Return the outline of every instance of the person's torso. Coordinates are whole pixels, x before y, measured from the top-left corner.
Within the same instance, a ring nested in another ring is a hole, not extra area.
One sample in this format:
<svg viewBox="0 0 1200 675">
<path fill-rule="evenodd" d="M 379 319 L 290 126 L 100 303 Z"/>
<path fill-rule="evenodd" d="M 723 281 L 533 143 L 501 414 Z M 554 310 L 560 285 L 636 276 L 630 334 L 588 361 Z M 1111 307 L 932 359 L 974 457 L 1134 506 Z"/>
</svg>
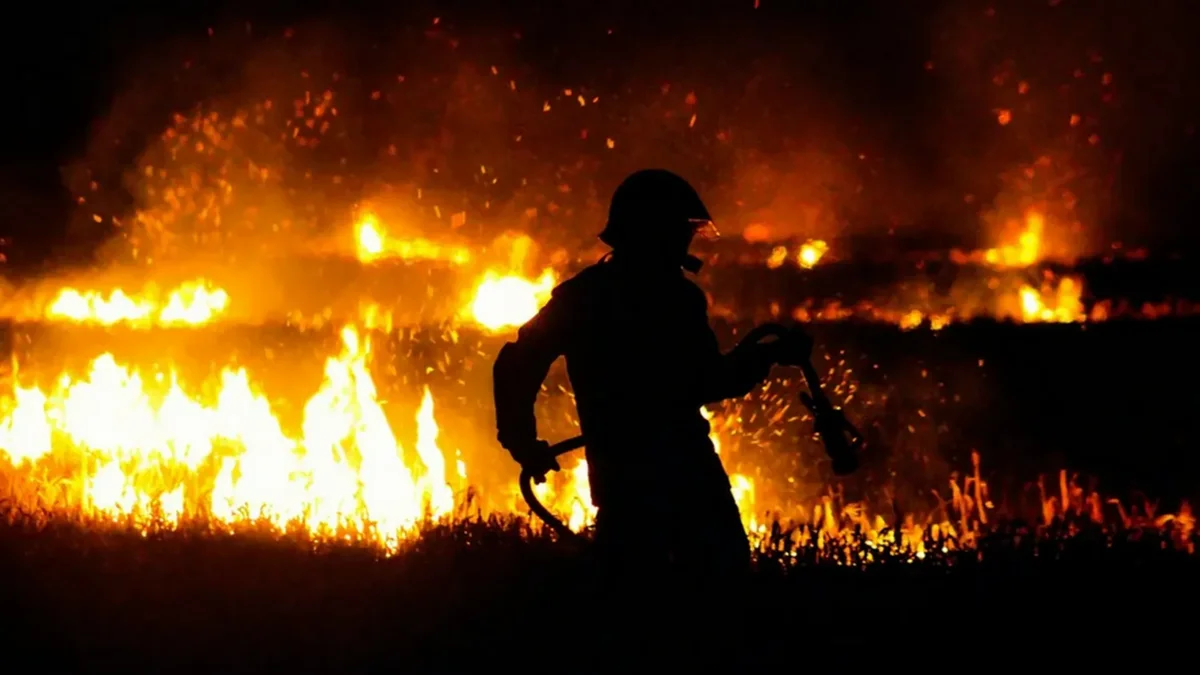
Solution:
<svg viewBox="0 0 1200 675">
<path fill-rule="evenodd" d="M 635 464 L 649 474 L 695 469 L 709 471 L 713 455 L 708 423 L 701 413 L 700 387 L 702 367 L 712 348 L 702 292 L 681 274 L 650 279 L 629 274 L 610 264 L 601 264 L 588 269 L 567 284 L 566 298 L 571 304 L 572 329 L 565 356 L 583 433 L 588 440 L 587 452 L 593 475 L 614 473 L 609 469 Z"/>
</svg>

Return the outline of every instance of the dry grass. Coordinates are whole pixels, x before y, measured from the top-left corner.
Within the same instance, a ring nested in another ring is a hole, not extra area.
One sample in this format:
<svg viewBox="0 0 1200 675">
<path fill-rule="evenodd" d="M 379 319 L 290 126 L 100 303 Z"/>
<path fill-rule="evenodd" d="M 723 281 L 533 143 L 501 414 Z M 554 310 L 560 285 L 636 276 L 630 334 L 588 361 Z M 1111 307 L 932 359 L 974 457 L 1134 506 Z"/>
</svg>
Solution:
<svg viewBox="0 0 1200 675">
<path fill-rule="evenodd" d="M 470 521 L 431 527 L 401 554 L 387 559 L 364 545 L 319 543 L 295 533 L 282 537 L 249 524 L 235 534 L 218 533 L 199 523 L 145 534 L 121 525 L 95 526 L 26 514 L 12 517 L 0 527 L 0 571 L 9 582 L 7 608 L 18 619 L 9 651 L 56 664 L 55 671 L 117 669 L 130 672 L 457 670 L 484 664 L 503 671 L 521 663 L 537 669 L 569 664 L 576 671 L 601 656 L 622 656 L 600 607 L 586 553 L 532 533 L 517 520 Z M 1143 635 L 1163 638 L 1194 605 L 1196 562 L 1169 530 L 1147 528 L 1113 529 L 1093 524 L 1061 522 L 1054 528 L 1029 529 L 1015 522 L 997 526 L 979 539 L 977 550 L 948 550 L 921 560 L 864 546 L 843 545 L 840 560 L 809 544 L 762 554 L 736 624 L 746 632 L 735 651 L 744 662 L 826 652 L 834 646 L 938 644 L 940 649 L 967 648 L 982 640 L 1004 642 L 1019 636 L 1053 635 L 1054 640 L 1119 638 L 1125 645 Z M 872 565 L 846 565 L 867 551 L 875 556 Z M 691 648 L 682 653 L 711 662 L 711 654 Z M 673 632 L 671 623 L 657 626 L 658 636 Z"/>
</svg>

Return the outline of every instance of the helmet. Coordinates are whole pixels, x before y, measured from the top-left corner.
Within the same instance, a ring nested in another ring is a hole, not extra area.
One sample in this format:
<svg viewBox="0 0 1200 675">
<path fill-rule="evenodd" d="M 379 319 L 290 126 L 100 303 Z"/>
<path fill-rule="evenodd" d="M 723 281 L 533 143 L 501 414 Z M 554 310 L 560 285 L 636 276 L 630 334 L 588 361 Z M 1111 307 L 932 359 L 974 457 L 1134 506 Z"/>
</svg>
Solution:
<svg viewBox="0 0 1200 675">
<path fill-rule="evenodd" d="M 607 224 L 598 237 L 615 250 L 632 246 L 659 246 L 678 239 L 685 233 L 688 238 L 702 230 L 715 232 L 710 214 L 696 191 L 686 180 L 674 173 L 661 169 L 649 169 L 633 173 L 620 184 L 612 197 Z"/>
</svg>

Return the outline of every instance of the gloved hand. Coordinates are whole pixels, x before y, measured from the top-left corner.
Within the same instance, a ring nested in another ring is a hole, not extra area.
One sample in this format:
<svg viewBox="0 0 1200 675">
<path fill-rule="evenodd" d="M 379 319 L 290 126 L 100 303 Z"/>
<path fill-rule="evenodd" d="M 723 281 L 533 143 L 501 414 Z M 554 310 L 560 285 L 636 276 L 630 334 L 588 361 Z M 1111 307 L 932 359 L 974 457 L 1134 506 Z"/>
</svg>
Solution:
<svg viewBox="0 0 1200 675">
<path fill-rule="evenodd" d="M 785 366 L 797 366 L 810 361 L 813 347 L 813 338 L 799 326 L 794 326 L 789 329 L 787 337 L 771 343 L 767 347 L 773 351 L 772 356 L 776 363 Z"/>
<path fill-rule="evenodd" d="M 522 469 L 529 472 L 533 477 L 536 484 L 544 483 L 546 474 L 552 471 L 558 471 L 560 467 L 555 457 L 550 451 L 550 444 L 542 440 L 536 440 L 510 449 L 513 458 L 521 465 Z"/>
</svg>

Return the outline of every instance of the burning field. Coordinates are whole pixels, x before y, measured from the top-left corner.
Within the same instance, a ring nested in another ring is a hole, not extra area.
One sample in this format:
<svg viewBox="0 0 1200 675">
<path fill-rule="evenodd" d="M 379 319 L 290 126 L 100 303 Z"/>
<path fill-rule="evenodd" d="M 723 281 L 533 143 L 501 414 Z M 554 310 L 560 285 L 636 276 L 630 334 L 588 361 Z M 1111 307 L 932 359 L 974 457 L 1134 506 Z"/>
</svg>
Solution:
<svg viewBox="0 0 1200 675">
<path fill-rule="evenodd" d="M 364 291 L 356 311 L 238 319 L 236 296 L 218 282 L 201 278 L 164 289 L 62 288 L 26 305 L 14 304 L 7 334 L 11 356 L 0 436 L 6 455 L 5 487 L 14 509 L 150 532 L 200 524 L 226 534 L 250 525 L 303 536 L 317 543 L 356 542 L 393 555 L 429 524 L 523 515 L 512 467 L 494 443 L 489 368 L 500 345 L 546 301 L 556 281 L 571 273 L 569 265 L 529 272 L 534 243 L 523 235 L 510 240 L 507 266 L 471 265 L 472 251 L 390 239 L 374 215 L 365 215 L 347 235 L 356 245 L 357 258 L 314 267 L 320 275 L 336 273 L 409 285 L 422 276 L 431 302 L 411 310 L 401 303 L 383 304 Z M 986 345 L 972 363 L 960 364 L 973 334 L 991 334 L 1018 353 L 1026 342 L 1081 344 L 1094 331 L 1102 341 L 1139 339 L 1139 324 L 1159 318 L 1151 306 L 1109 322 L 1110 300 L 1082 301 L 1082 276 L 1067 274 L 1040 289 L 1008 281 L 1009 267 L 987 267 L 998 249 L 982 252 L 980 268 L 962 276 L 987 279 L 976 305 L 927 304 L 877 310 L 865 300 L 865 315 L 795 306 L 790 318 L 809 323 L 823 350 L 819 359 L 830 392 L 873 436 L 876 465 L 851 496 L 829 481 L 806 411 L 797 403 L 802 380 L 785 370 L 747 398 L 705 410 L 750 530 L 764 550 L 799 546 L 799 558 L 870 559 L 877 548 L 918 558 L 970 547 L 1000 518 L 975 440 L 950 427 L 968 424 L 982 399 L 973 389 L 993 373 L 1013 367 L 1011 352 L 989 366 Z M 1038 479 L 1034 522 L 1048 528 L 1071 512 L 1097 525 L 1163 529 L 1190 550 L 1193 520 L 1186 500 L 1168 514 L 1142 504 L 1124 505 L 1085 485 L 1064 469 Z M 539 495 L 582 531 L 593 516 L 583 460 L 572 461 Z M 780 319 L 779 300 L 747 297 L 714 297 L 727 343 L 755 319 Z M 569 385 L 558 369 L 547 383 L 542 415 L 545 437 L 562 439 L 577 432 Z M 713 277 L 785 275 L 772 254 L 765 262 L 714 266 Z M 907 355 L 859 353 L 832 345 L 896 342 L 906 337 L 912 346 Z M 794 257 L 798 269 L 816 271 L 827 246 L 808 243 Z M 909 452 L 927 466 L 915 472 L 892 466 Z M 913 369 L 932 350 L 942 351 L 940 362 Z M 916 482 L 926 498 L 898 495 Z M 1037 239 L 1026 232 L 1020 241 L 1036 255 Z M 794 524 L 782 541 L 773 523 Z M 767 283 L 750 282 L 758 295 L 770 293 Z M 1021 275 L 1054 278 L 1021 267 Z"/>
<path fill-rule="evenodd" d="M 402 253 L 380 262 L 382 224 L 368 217 L 346 235 L 363 247 L 353 259 L 311 262 L 315 275 L 353 279 L 364 287 L 359 302 L 320 312 L 240 317 L 238 292 L 216 276 L 159 287 L 65 286 L 13 302 L 5 334 L 10 358 L 0 427 L 5 500 L 4 551 L 18 576 L 36 646 L 67 633 L 77 658 L 146 663 L 149 642 L 175 654 L 202 638 L 231 645 L 193 664 L 200 671 L 289 651 L 287 645 L 320 642 L 310 657 L 351 671 L 388 657 L 378 652 L 399 630 L 415 664 L 434 663 L 461 643 L 501 650 L 523 630 L 505 621 L 545 621 L 568 593 L 587 603 L 587 557 L 531 520 L 516 488 L 516 468 L 493 440 L 489 366 L 500 346 L 573 268 L 528 264 L 536 249 L 529 238 L 515 237 L 506 263 L 412 259 L 424 244 L 391 244 Z M 1137 585 L 1194 573 L 1195 519 L 1189 504 L 1197 468 L 1178 432 L 1190 399 L 1164 400 L 1139 410 L 1136 390 L 1163 391 L 1195 364 L 1174 361 L 1196 334 L 1195 324 L 1179 310 L 1104 314 L 1121 301 L 1084 299 L 1083 274 L 1064 274 L 1046 290 L 1010 281 L 1051 275 L 985 262 L 963 264 L 963 279 L 1000 280 L 967 309 L 941 301 L 854 313 L 792 309 L 818 340 L 817 362 L 828 390 L 870 438 L 862 471 L 845 481 L 833 481 L 799 396 L 802 378 L 783 369 L 752 395 L 705 411 L 757 553 L 762 644 L 786 644 L 793 629 L 820 634 L 859 615 L 847 608 L 878 593 L 936 612 L 961 600 L 971 579 L 990 579 L 979 593 L 996 606 L 1045 594 L 1109 608 L 1082 581 L 1108 575 Z M 727 345 L 757 320 L 783 318 L 771 285 L 754 281 L 723 292 L 722 281 L 811 274 L 800 283 L 837 282 L 837 263 L 820 259 L 792 270 L 768 260 L 712 264 L 714 302 L 718 333 Z M 592 517 L 584 460 L 576 455 L 538 493 L 576 531 L 586 532 Z M 569 386 L 559 363 L 539 405 L 543 437 L 558 440 L 578 433 Z M 819 617 L 782 611 L 766 599 L 784 593 L 832 607 Z M 392 284 L 424 289 L 410 305 L 369 293 Z M 1154 354 L 1135 368 L 1095 368 L 1114 354 Z M 530 613 L 505 614 L 514 601 Z M 166 619 L 173 607 L 197 608 Z"/>
<path fill-rule="evenodd" d="M 74 200 L 64 264 L 8 273 L 0 297 L 4 362 L 0 384 L 0 572 L 13 581 L 10 608 L 23 619 L 12 643 L 78 667 L 217 670 L 301 668 L 354 672 L 399 658 L 420 669 L 525 659 L 529 634 L 557 634 L 532 661 L 584 658 L 604 621 L 585 610 L 594 599 L 587 549 L 559 540 L 530 515 L 516 482 L 518 468 L 496 444 L 490 370 L 498 350 L 549 299 L 552 288 L 605 254 L 595 237 L 614 181 L 647 163 L 693 167 L 723 237 L 698 246 L 713 326 L 726 349 L 762 321 L 799 322 L 812 333 L 826 391 L 868 437 L 860 472 L 835 480 L 800 397 L 804 379 L 783 367 L 749 396 L 704 409 L 756 554 L 744 663 L 791 654 L 796 635 L 833 647 L 878 644 L 902 659 L 913 638 L 963 644 L 986 635 L 1172 636 L 1185 628 L 1147 613 L 1188 608 L 1196 571 L 1194 394 L 1200 284 L 1185 255 L 1134 228 L 1121 232 L 1112 186 L 1122 154 L 1123 62 L 1088 48 L 1053 57 L 1072 64 L 1065 74 L 935 45 L 919 76 L 946 78 L 946 110 L 969 111 L 992 144 L 974 158 L 980 166 L 926 186 L 905 169 L 898 139 L 795 94 L 782 66 L 760 61 L 744 88 L 683 67 L 615 83 L 596 73 L 567 80 L 530 64 L 545 35 L 513 33 L 510 46 L 430 15 L 397 47 L 364 46 L 327 27 L 209 29 L 205 42 L 183 41 L 165 52 L 179 67 L 134 80 L 95 129 L 84 157 L 64 172 Z M 586 535 L 594 517 L 582 453 L 575 453 L 536 494 L 574 530 Z M 556 363 L 537 406 L 542 437 L 553 442 L 578 433 L 570 383 Z M 810 126 L 758 114 L 771 95 L 805 109 Z M 979 75 L 955 58 L 987 71 L 986 88 L 953 86 Z"/>
</svg>

